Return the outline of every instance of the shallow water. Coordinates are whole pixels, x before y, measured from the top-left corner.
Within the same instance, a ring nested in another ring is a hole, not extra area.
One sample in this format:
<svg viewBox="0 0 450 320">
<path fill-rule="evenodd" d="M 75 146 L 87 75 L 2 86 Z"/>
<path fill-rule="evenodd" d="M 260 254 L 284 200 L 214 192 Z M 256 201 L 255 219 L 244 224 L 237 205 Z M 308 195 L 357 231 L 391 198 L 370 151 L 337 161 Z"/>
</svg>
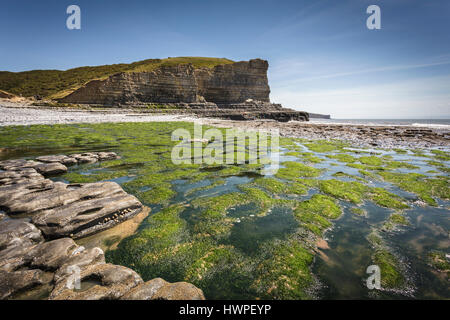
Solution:
<svg viewBox="0 0 450 320">
<path fill-rule="evenodd" d="M 259 267 L 267 260 L 268 250 L 278 243 L 286 243 L 297 236 L 299 225 L 292 208 L 276 204 L 261 214 L 261 204 L 255 202 L 234 205 L 226 209 L 226 226 L 230 231 L 219 236 L 199 237 L 196 231 L 202 219 L 200 209 L 192 204 L 199 200 L 221 196 L 232 192 L 241 193 L 240 186 L 251 183 L 261 176 L 257 171 L 242 170 L 234 174 L 220 176 L 220 167 L 201 168 L 198 174 L 212 174 L 193 181 L 185 177 L 173 179 L 168 186 L 174 193 L 166 200 L 155 203 L 147 201 L 143 193 L 153 190 L 151 175 L 159 171 L 142 171 L 153 164 L 150 156 L 164 157 L 170 147 L 169 143 L 148 142 L 151 132 L 145 133 L 145 139 L 135 134 L 134 130 L 122 132 L 111 125 L 105 135 L 118 136 L 114 142 L 90 144 L 79 141 L 65 145 L 36 147 L 36 145 L 15 147 L 13 151 L 0 155 L 4 159 L 63 153 L 67 154 L 89 151 L 114 151 L 122 155 L 125 162 L 104 169 L 99 163 L 71 167 L 69 172 L 90 176 L 104 172 L 118 172 L 124 169 L 124 174 L 108 180 L 118 183 L 152 209 L 150 218 L 143 221 L 135 236 L 122 241 L 118 251 L 107 256 L 111 262 L 119 263 L 138 270 L 145 280 L 162 275 L 169 281 L 191 281 L 204 290 L 207 298 L 260 298 L 262 293 L 253 287 L 259 280 L 255 278 Z M 411 206 L 403 212 L 411 224 L 390 232 L 381 232 L 382 238 L 401 263 L 407 283 L 402 290 L 392 291 L 369 290 L 366 285 L 366 268 L 372 264 L 373 246 L 366 238 L 374 230 L 380 230 L 383 224 L 395 210 L 381 207 L 366 199 L 359 207 L 366 211 L 367 215 L 358 215 L 350 211 L 357 205 L 341 200 L 337 201 L 344 212 L 341 217 L 332 221 L 333 225 L 323 236 L 329 246 L 317 249 L 311 270 L 320 283 L 311 298 L 328 299 L 371 299 L 375 298 L 404 299 L 416 298 L 433 299 L 450 299 L 448 280 L 445 275 L 433 269 L 428 263 L 427 256 L 430 251 L 437 250 L 449 253 L 450 201 L 438 200 L 438 207 L 422 207 L 414 203 L 417 196 L 381 179 L 364 178 L 357 169 L 325 156 L 336 152 L 314 152 L 297 142 L 298 147 L 303 151 L 312 153 L 324 161 L 308 165 L 325 170 L 316 180 L 330 180 L 355 181 L 360 177 L 369 187 L 380 187 L 402 197 Z M 448 178 L 448 174 L 427 163 L 432 155 L 425 152 L 426 157 L 418 157 L 411 153 L 401 154 L 392 151 L 348 148 L 348 153 L 357 158 L 376 152 L 377 156 L 390 155 L 393 161 L 403 161 L 420 167 L 416 169 L 393 168 L 392 172 L 416 172 L 431 176 L 444 176 Z M 154 235 L 155 239 L 145 236 L 155 224 L 151 217 L 174 204 L 181 204 L 183 209 L 179 216 L 184 225 L 179 227 L 178 222 L 165 232 L 178 232 L 176 228 L 183 228 L 180 233 L 162 243 L 167 251 L 156 251 L 158 234 Z M 272 194 L 272 198 L 304 201 L 321 192 L 313 186 L 303 195 Z M 149 183 L 134 189 L 127 185 L 144 175 L 150 175 Z M 135 252 L 128 251 L 134 238 L 155 244 L 141 247 Z M 300 157 L 281 155 L 280 162 L 289 161 L 306 162 Z M 227 254 L 219 255 L 211 262 L 207 259 L 214 255 L 214 248 L 225 248 Z M 128 147 L 136 145 L 140 146 L 135 153 L 144 151 L 143 155 L 126 154 Z M 157 260 L 143 263 L 148 254 L 154 254 Z M 69 177 L 61 176 L 52 179 L 69 182 Z M 205 273 L 196 264 L 208 269 L 208 263 L 213 264 Z M 50 133 L 52 129 L 43 127 L 43 135 Z M 158 132 L 159 136 L 171 135 L 167 128 L 166 132 Z M 333 176 L 339 172 L 350 175 L 342 177 Z M 352 150 L 365 152 L 361 154 L 351 153 Z M 177 169 L 172 167 L 167 170 L 167 174 Z M 448 169 L 449 161 L 441 162 Z M 220 178 L 223 182 L 211 185 Z M 433 174 L 427 172 L 431 170 L 438 170 Z M 120 147 L 120 142 L 129 145 Z M 145 124 L 150 129 L 152 124 Z M 201 277 L 194 277 L 198 273 Z"/>
</svg>

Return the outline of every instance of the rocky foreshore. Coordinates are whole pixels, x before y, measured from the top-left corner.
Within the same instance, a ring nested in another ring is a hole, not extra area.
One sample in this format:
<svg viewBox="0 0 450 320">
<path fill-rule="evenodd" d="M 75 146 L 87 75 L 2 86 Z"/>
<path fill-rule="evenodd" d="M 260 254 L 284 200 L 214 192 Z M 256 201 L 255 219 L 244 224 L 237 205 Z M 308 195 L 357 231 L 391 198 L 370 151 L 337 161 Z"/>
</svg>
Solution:
<svg viewBox="0 0 450 320">
<path fill-rule="evenodd" d="M 450 148 L 450 130 L 443 128 L 435 128 L 400 125 L 396 126 L 392 125 L 386 126 L 378 125 L 329 124 L 292 121 L 285 123 L 281 123 L 274 121 L 227 121 L 207 119 L 203 119 L 201 122 L 206 125 L 211 125 L 219 127 L 230 127 L 239 128 L 245 130 L 265 130 L 278 129 L 281 136 L 300 138 L 315 140 L 329 140 L 334 139 L 348 142 L 355 146 L 391 149 L 392 148 L 434 148 L 439 147 Z"/>
<path fill-rule="evenodd" d="M 246 114 L 240 109 L 218 110 L 224 117 L 215 115 L 204 109 L 158 110 L 147 110 L 128 108 L 91 109 L 87 110 L 78 109 L 34 107 L 26 103 L 17 103 L 2 101 L 0 105 L 0 126 L 17 125 L 48 124 L 90 123 L 113 122 L 144 122 L 167 121 L 181 121 L 194 122 L 221 127 L 232 127 L 251 130 L 263 130 L 278 129 L 281 136 L 296 137 L 310 139 L 338 139 L 347 141 L 357 146 L 366 147 L 394 148 L 398 147 L 417 148 L 450 147 L 450 130 L 446 128 L 435 128 L 411 126 L 396 126 L 392 125 L 382 126 L 346 124 L 334 124 L 314 123 L 302 121 L 295 121 L 283 122 L 268 120 L 263 116 L 257 116 L 253 113 Z M 289 112 L 289 109 L 283 109 L 278 116 L 283 117 L 283 112 Z M 241 118 L 236 121 L 234 117 Z"/>
<path fill-rule="evenodd" d="M 19 159 L 0 161 L 0 299 L 32 298 L 71 299 L 204 299 L 203 292 L 191 284 L 183 282 L 169 283 L 159 278 L 144 282 L 138 274 L 129 268 L 106 263 L 103 250 L 97 247 L 86 248 L 77 244 L 74 240 L 86 237 L 114 227 L 138 215 L 145 207 L 133 196 L 126 193 L 117 183 L 109 182 L 78 184 L 69 184 L 53 181 L 47 178 L 67 171 L 67 166 L 115 159 L 119 158 L 114 152 L 92 152 L 80 154 L 49 156 L 43 156 L 30 160 Z M 77 275 L 80 287 L 76 287 Z"/>
</svg>

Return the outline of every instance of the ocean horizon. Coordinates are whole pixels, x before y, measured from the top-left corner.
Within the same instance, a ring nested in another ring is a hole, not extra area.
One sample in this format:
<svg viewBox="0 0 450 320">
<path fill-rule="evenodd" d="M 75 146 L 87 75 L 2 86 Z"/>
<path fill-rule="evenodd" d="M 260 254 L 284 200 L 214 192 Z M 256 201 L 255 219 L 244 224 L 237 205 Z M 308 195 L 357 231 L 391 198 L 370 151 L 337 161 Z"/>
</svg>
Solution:
<svg viewBox="0 0 450 320">
<path fill-rule="evenodd" d="M 339 119 L 335 118 L 327 119 L 315 118 L 311 118 L 310 122 L 314 123 L 331 124 L 335 124 L 368 125 L 372 126 L 376 125 L 383 126 L 389 125 L 396 126 L 410 126 L 425 127 L 445 129 L 450 129 L 450 119 Z"/>
</svg>

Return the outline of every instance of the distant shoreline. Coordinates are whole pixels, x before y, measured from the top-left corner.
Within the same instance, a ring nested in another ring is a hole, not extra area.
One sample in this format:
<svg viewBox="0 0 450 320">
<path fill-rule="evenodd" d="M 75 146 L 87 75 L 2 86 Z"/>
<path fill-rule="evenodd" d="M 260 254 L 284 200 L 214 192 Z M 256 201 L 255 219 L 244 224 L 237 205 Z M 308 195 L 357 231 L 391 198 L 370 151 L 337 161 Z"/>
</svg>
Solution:
<svg viewBox="0 0 450 320">
<path fill-rule="evenodd" d="M 23 103 L 4 101 L 0 101 L 0 126 L 46 124 L 50 125 L 59 124 L 118 122 L 165 122 L 180 121 L 193 122 L 220 127 L 232 127 L 247 130 L 265 130 L 278 129 L 281 136 L 311 139 L 338 139 L 350 142 L 355 145 L 363 147 L 384 148 L 450 148 L 450 126 L 435 127 L 413 125 L 385 124 L 338 123 L 339 119 L 313 119 L 309 122 L 291 121 L 287 123 L 263 120 L 243 121 L 236 121 L 208 118 L 200 118 L 190 114 L 143 113 L 132 109 L 109 109 L 89 110 L 54 108 L 33 107 Z"/>
</svg>

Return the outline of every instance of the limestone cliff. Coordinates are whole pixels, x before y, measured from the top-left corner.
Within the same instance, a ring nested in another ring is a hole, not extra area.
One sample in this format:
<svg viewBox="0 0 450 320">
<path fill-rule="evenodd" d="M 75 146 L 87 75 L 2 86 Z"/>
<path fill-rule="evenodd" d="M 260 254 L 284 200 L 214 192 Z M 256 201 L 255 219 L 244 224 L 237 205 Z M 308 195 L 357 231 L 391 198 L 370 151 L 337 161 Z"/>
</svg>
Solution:
<svg viewBox="0 0 450 320">
<path fill-rule="evenodd" d="M 192 103 L 206 101 L 220 105 L 245 102 L 248 98 L 269 103 L 269 96 L 270 90 L 267 77 L 268 61 L 255 59 L 224 65 L 219 65 L 212 68 L 195 68 L 190 64 L 183 64 L 172 66 L 164 66 L 150 72 L 129 73 L 125 72 L 113 75 L 104 80 L 93 80 L 69 95 L 59 100 L 66 103 L 94 104 L 110 106 L 114 105 L 152 103 Z"/>
</svg>

